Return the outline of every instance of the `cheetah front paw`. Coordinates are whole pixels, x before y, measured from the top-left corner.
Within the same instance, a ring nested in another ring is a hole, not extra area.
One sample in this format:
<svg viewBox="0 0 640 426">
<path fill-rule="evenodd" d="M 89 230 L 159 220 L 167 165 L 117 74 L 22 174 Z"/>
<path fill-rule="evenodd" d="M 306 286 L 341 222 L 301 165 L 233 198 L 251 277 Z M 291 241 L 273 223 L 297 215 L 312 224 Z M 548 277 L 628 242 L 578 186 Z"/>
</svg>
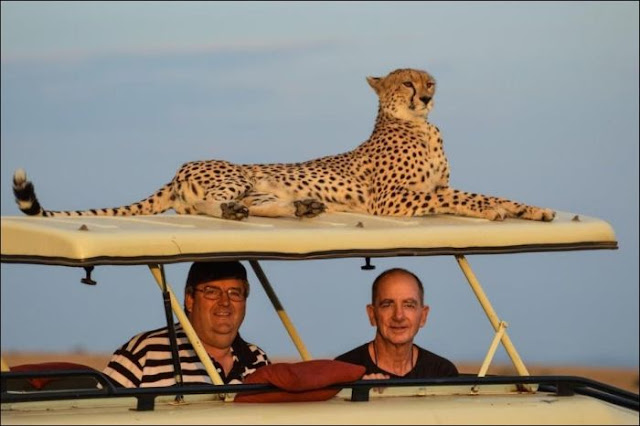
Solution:
<svg viewBox="0 0 640 426">
<path fill-rule="evenodd" d="M 507 211 L 504 209 L 500 207 L 493 207 L 495 208 L 488 209 L 484 211 L 485 217 L 486 218 L 492 221 L 503 221 L 507 216 Z"/>
<path fill-rule="evenodd" d="M 548 222 L 552 221 L 555 217 L 556 213 L 552 209 L 544 208 L 533 207 L 526 210 L 523 214 L 518 216 L 522 218 L 537 221 L 541 221 Z"/>
<path fill-rule="evenodd" d="M 222 218 L 226 219 L 235 220 L 241 220 L 247 218 L 249 215 L 249 209 L 245 206 L 239 203 L 233 202 L 229 202 L 220 204 L 222 212 Z"/>
<path fill-rule="evenodd" d="M 326 210 L 326 205 L 319 201 L 312 199 L 306 199 L 304 200 L 298 200 L 294 201 L 294 205 L 296 209 L 295 213 L 296 217 L 304 217 L 311 218 L 316 216 L 322 213 Z"/>
<path fill-rule="evenodd" d="M 555 217 L 556 213 L 555 211 L 547 208 L 543 209 L 541 209 L 541 218 L 540 220 L 547 222 L 548 222 L 552 221 Z"/>
</svg>

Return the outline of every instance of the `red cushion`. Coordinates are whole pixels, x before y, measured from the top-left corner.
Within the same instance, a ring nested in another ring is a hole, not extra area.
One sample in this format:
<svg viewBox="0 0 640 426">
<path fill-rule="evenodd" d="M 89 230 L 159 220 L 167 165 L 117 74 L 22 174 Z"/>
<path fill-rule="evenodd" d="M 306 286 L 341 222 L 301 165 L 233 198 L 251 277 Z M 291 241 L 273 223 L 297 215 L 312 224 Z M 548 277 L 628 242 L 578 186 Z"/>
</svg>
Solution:
<svg viewBox="0 0 640 426">
<path fill-rule="evenodd" d="M 249 384 L 261 383 L 272 384 L 284 391 L 252 392 L 245 392 L 237 394 L 235 398 L 235 402 L 284 402 L 307 401 L 321 401 L 329 399 L 336 395 L 340 389 L 330 389 L 326 387 L 335 384 L 350 382 L 361 379 L 365 372 L 365 367 L 336 360 L 314 360 L 295 363 L 276 363 L 261 367 L 246 377 L 244 383 Z"/>
<path fill-rule="evenodd" d="M 85 365 L 67 362 L 43 362 L 45 363 L 29 364 L 24 364 L 10 367 L 10 371 L 21 372 L 46 371 L 69 370 L 95 370 L 92 368 Z M 50 382 L 59 378 L 51 375 L 50 377 L 33 378 L 27 379 L 35 389 L 40 390 Z"/>
</svg>

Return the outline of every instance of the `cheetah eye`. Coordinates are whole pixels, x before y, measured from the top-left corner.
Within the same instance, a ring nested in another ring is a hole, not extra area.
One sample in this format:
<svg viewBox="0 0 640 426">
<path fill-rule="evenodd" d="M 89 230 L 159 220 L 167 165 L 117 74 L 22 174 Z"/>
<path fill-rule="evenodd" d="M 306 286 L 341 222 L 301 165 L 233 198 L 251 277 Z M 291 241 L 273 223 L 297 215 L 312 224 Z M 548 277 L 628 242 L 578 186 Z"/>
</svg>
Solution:
<svg viewBox="0 0 640 426">
<path fill-rule="evenodd" d="M 435 84 L 432 82 L 428 82 L 427 81 L 426 86 L 428 89 L 432 88 Z"/>
<path fill-rule="evenodd" d="M 408 82 L 403 82 L 403 84 L 405 87 L 414 88 L 414 86 L 412 82 L 406 81 Z"/>
</svg>

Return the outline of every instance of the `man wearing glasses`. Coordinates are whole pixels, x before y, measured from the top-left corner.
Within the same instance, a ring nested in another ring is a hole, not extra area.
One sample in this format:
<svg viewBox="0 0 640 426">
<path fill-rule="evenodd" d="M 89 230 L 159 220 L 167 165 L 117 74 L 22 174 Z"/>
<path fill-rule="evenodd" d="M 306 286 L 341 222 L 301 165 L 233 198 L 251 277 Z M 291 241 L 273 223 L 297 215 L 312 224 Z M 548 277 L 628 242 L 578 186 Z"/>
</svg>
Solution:
<svg viewBox="0 0 640 426">
<path fill-rule="evenodd" d="M 253 372 L 259 367 L 270 363 L 266 353 L 256 345 L 248 343 L 241 338 L 238 331 L 244 319 L 246 310 L 246 300 L 249 294 L 249 286 L 245 267 L 239 262 L 194 262 L 190 268 L 185 287 L 184 307 L 190 321 L 219 374 L 225 384 L 241 383 L 245 376 Z M 108 376 L 117 384 L 126 387 L 147 387 L 170 386 L 175 384 L 174 370 L 168 327 L 137 334 L 114 353 L 104 372 Z M 184 384 L 195 384 L 212 383 L 203 365 L 199 360 L 182 327 L 176 323 L 176 332 L 179 349 L 182 374 Z"/>
</svg>

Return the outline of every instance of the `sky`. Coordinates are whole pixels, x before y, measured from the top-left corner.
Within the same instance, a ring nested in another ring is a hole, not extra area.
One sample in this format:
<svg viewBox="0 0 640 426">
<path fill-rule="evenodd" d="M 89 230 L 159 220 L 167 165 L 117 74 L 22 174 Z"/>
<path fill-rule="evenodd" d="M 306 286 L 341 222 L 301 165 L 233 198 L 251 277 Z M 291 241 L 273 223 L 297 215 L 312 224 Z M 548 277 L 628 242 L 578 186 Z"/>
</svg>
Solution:
<svg viewBox="0 0 640 426">
<path fill-rule="evenodd" d="M 639 367 L 638 250 L 638 115 L 638 2 L 1 2 L 0 207 L 2 216 L 19 215 L 10 186 L 14 169 L 25 168 L 45 209 L 70 210 L 119 206 L 141 200 L 169 181 L 182 163 L 212 158 L 241 163 L 296 162 L 352 150 L 371 135 L 378 101 L 365 79 L 405 67 L 428 70 L 439 83 L 429 120 L 441 129 L 454 188 L 495 195 L 605 220 L 615 229 L 619 250 L 471 256 L 467 258 L 525 364 Z M 373 259 L 375 271 L 361 271 L 362 259 L 261 262 L 262 266 L 312 356 L 329 359 L 374 338 L 365 310 L 374 277 L 388 267 L 405 267 L 422 278 L 430 314 L 415 343 L 457 362 L 483 360 L 494 332 L 453 257 L 434 256 Z M 136 333 L 164 325 L 161 295 L 146 266 L 98 267 L 92 274 L 98 286 L 80 284 L 85 272 L 78 268 L 5 264 L 1 265 L 1 349 L 111 352 Z M 298 354 L 253 273 L 249 275 L 253 288 L 241 334 L 273 357 L 294 358 Z M 188 264 L 167 265 L 166 276 L 181 300 Z M 509 362 L 502 347 L 496 352 L 495 362 Z"/>
</svg>

